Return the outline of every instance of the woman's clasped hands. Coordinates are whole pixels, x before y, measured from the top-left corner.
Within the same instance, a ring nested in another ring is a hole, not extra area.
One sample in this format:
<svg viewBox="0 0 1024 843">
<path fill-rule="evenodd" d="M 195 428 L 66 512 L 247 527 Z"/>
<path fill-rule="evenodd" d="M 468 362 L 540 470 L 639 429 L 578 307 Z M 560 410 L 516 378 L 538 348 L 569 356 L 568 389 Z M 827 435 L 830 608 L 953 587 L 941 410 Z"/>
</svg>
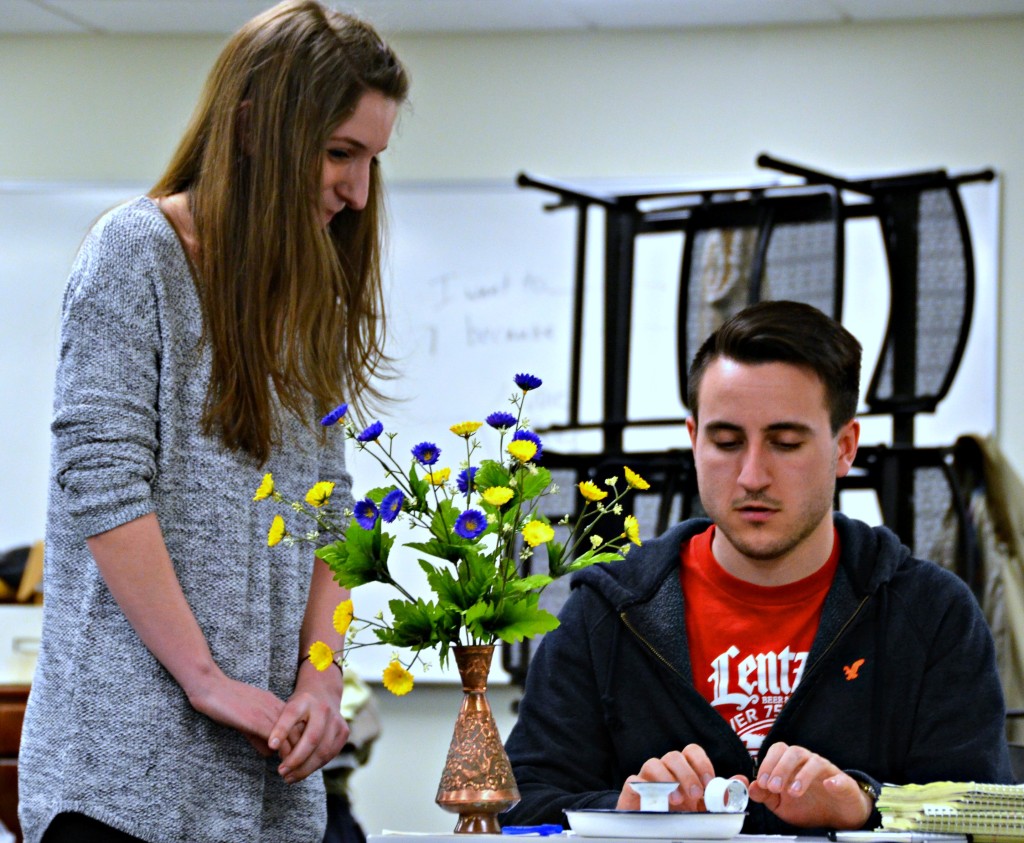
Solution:
<svg viewBox="0 0 1024 843">
<path fill-rule="evenodd" d="M 190 702 L 196 710 L 217 722 L 235 729 L 243 735 L 260 755 L 267 757 L 277 754 L 282 759 L 277 771 L 289 784 L 301 781 L 338 755 L 348 738 L 349 727 L 340 713 L 342 677 L 340 672 L 319 673 L 307 661 L 300 667 L 294 693 L 284 702 L 269 691 L 229 678 L 222 673 L 189 694 Z"/>
</svg>

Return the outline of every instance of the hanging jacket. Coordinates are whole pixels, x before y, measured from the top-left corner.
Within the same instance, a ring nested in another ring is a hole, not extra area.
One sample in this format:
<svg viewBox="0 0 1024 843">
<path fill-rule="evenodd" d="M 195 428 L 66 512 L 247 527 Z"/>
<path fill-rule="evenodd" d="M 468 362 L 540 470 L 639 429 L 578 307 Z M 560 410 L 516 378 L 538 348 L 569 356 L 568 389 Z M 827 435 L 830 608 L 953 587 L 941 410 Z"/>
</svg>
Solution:
<svg viewBox="0 0 1024 843">
<path fill-rule="evenodd" d="M 754 759 L 728 723 L 694 687 L 686 637 L 685 607 L 679 577 L 681 544 L 711 525 L 706 519 L 688 520 L 631 552 L 623 562 L 587 568 L 574 576 L 558 629 L 546 635 L 530 664 L 518 718 L 506 745 L 521 795 L 520 803 L 502 816 L 503 824 L 524 825 L 564 821 L 563 809 L 614 808 L 625 780 L 650 759 L 695 742 L 707 752 L 717 775 L 756 777 L 756 766 L 776 741 L 806 747 L 848 771 L 857 771 L 878 782 L 901 783 L 953 780 L 1012 782 L 1004 730 L 1004 705 L 989 631 L 970 589 L 954 575 L 932 563 L 913 558 L 889 529 L 873 528 L 837 513 L 834 518 L 841 545 L 840 561 L 802 677 Z M 821 830 L 794 828 L 752 801 L 742 832 L 776 834 L 817 833 Z"/>
</svg>

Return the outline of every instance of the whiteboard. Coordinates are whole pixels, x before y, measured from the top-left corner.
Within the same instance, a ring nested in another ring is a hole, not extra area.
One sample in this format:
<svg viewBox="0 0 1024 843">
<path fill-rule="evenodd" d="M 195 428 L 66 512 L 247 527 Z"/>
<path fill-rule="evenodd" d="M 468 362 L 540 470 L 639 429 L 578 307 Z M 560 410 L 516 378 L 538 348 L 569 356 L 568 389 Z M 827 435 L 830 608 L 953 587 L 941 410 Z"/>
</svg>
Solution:
<svg viewBox="0 0 1024 843">
<path fill-rule="evenodd" d="M 575 211 L 545 212 L 551 194 L 518 188 L 510 182 L 394 183 L 389 186 L 390 230 L 387 277 L 389 347 L 401 376 L 384 387 L 399 399 L 379 417 L 388 431 L 397 432 L 395 451 L 404 455 L 421 440 L 437 442 L 456 473 L 460 441 L 447 429 L 452 424 L 507 409 L 515 373 L 527 371 L 544 379 L 544 386 L 528 396 L 527 413 L 534 428 L 567 420 L 576 217 Z M 0 184 L 0 287 L 5 293 L 0 314 L 0 400 L 5 411 L 0 417 L 4 483 L 0 484 L 0 551 L 37 540 L 44 532 L 53 380 L 56 361 L 61 296 L 72 259 L 91 223 L 108 208 L 147 189 L 141 185 Z M 916 435 L 919 444 L 949 444 L 962 432 L 991 433 L 995 430 L 996 322 L 999 190 L 996 182 L 965 184 L 960 191 L 972 230 L 977 286 L 973 325 L 964 360 L 950 394 L 934 415 L 918 417 Z M 634 336 L 630 369 L 630 416 L 636 419 L 686 415 L 676 393 L 675 318 L 681 234 L 643 237 L 638 240 L 635 267 Z M 874 367 L 888 309 L 887 270 L 877 226 L 865 220 L 846 223 L 846 279 L 848 291 L 843 320 L 865 345 L 864 382 Z M 602 212 L 592 208 L 587 258 L 582 419 L 596 421 L 601 414 L 602 291 Z M 688 444 L 684 427 L 640 430 L 627 439 L 627 448 L 654 449 Z M 349 451 L 357 495 L 380 482 L 380 473 L 372 459 Z M 363 676 L 376 677 L 391 655 L 381 646 L 355 652 L 352 662 Z M 394 594 L 372 584 L 357 591 L 357 614 L 371 617 Z M 589 434 L 562 434 L 545 445 L 565 451 L 594 449 L 597 441 Z M 891 441 L 886 419 L 864 419 L 863 444 Z M 395 568 L 410 571 L 413 590 L 426 588 L 413 559 Z M 453 672 L 432 671 L 418 681 L 453 678 Z M 877 512 L 854 513 L 877 523 Z M 504 677 L 496 666 L 491 680 Z"/>
</svg>

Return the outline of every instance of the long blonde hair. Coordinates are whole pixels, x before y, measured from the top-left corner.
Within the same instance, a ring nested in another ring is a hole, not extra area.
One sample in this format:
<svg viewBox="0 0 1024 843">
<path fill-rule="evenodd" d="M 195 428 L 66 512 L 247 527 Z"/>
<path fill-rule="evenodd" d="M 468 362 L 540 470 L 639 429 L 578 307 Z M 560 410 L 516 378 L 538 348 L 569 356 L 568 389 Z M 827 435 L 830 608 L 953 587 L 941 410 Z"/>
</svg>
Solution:
<svg viewBox="0 0 1024 843">
<path fill-rule="evenodd" d="M 245 451 L 264 463 L 278 436 L 272 390 L 283 408 L 306 420 L 346 399 L 362 409 L 383 398 L 373 379 L 387 374 L 381 268 L 384 213 L 381 180 L 376 160 L 372 164 L 368 200 L 362 212 L 346 208 L 324 229 L 318 203 L 324 143 L 334 128 L 352 114 L 363 93 L 373 90 L 401 104 L 408 94 L 408 74 L 393 52 L 367 23 L 309 0 L 287 0 L 253 19 L 231 38 L 214 65 L 194 115 L 164 175 L 151 190 L 154 198 L 187 192 L 198 245 L 195 268 L 204 321 L 203 336 L 212 353 L 212 370 L 203 417 L 204 432 L 219 435 L 228 448 Z"/>
</svg>

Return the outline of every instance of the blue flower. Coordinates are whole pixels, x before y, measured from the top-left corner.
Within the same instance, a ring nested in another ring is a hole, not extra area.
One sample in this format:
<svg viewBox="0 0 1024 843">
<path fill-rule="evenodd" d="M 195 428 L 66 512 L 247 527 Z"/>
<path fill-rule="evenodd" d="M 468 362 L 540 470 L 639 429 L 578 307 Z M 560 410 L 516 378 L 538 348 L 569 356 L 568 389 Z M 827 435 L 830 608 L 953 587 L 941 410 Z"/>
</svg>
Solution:
<svg viewBox="0 0 1024 843">
<path fill-rule="evenodd" d="M 477 538 L 486 528 L 487 524 L 486 517 L 483 512 L 475 509 L 469 509 L 462 513 L 456 521 L 454 528 L 455 532 L 463 538 L 471 540 Z"/>
<path fill-rule="evenodd" d="M 512 441 L 523 440 L 530 441 L 536 445 L 537 450 L 531 461 L 536 462 L 540 460 L 543 452 L 542 443 L 540 437 L 536 434 L 527 430 L 519 430 L 514 433 L 512 437 Z"/>
<path fill-rule="evenodd" d="M 321 426 L 331 426 L 335 424 L 346 414 L 348 407 L 348 403 L 343 403 L 323 417 L 320 421 Z"/>
<path fill-rule="evenodd" d="M 378 420 L 357 435 L 356 439 L 363 443 L 376 441 L 383 431 L 383 426 L 382 422 Z"/>
<path fill-rule="evenodd" d="M 475 475 L 479 468 L 472 466 L 462 470 L 457 477 L 457 484 L 458 490 L 462 493 L 467 494 L 471 491 Z"/>
<path fill-rule="evenodd" d="M 436 463 L 440 455 L 441 451 L 436 444 L 428 442 L 423 442 L 412 448 L 412 454 L 418 462 L 425 466 L 430 466 Z"/>
<path fill-rule="evenodd" d="M 486 423 L 493 428 L 499 430 L 507 429 L 513 427 L 516 423 L 516 417 L 508 412 L 499 411 L 493 413 L 486 417 Z"/>
<path fill-rule="evenodd" d="M 524 373 L 520 373 L 515 375 L 514 379 L 517 386 L 525 392 L 538 388 L 542 385 L 542 380 L 536 376 Z"/>
<path fill-rule="evenodd" d="M 354 516 L 357 522 L 362 527 L 367 530 L 373 529 L 378 515 L 378 509 L 375 503 L 368 498 L 355 503 L 354 512 Z"/>
<path fill-rule="evenodd" d="M 381 503 L 380 512 L 382 520 L 386 523 L 390 523 L 394 521 L 401 510 L 404 500 L 404 493 L 399 489 L 394 489 L 385 496 Z"/>
</svg>

